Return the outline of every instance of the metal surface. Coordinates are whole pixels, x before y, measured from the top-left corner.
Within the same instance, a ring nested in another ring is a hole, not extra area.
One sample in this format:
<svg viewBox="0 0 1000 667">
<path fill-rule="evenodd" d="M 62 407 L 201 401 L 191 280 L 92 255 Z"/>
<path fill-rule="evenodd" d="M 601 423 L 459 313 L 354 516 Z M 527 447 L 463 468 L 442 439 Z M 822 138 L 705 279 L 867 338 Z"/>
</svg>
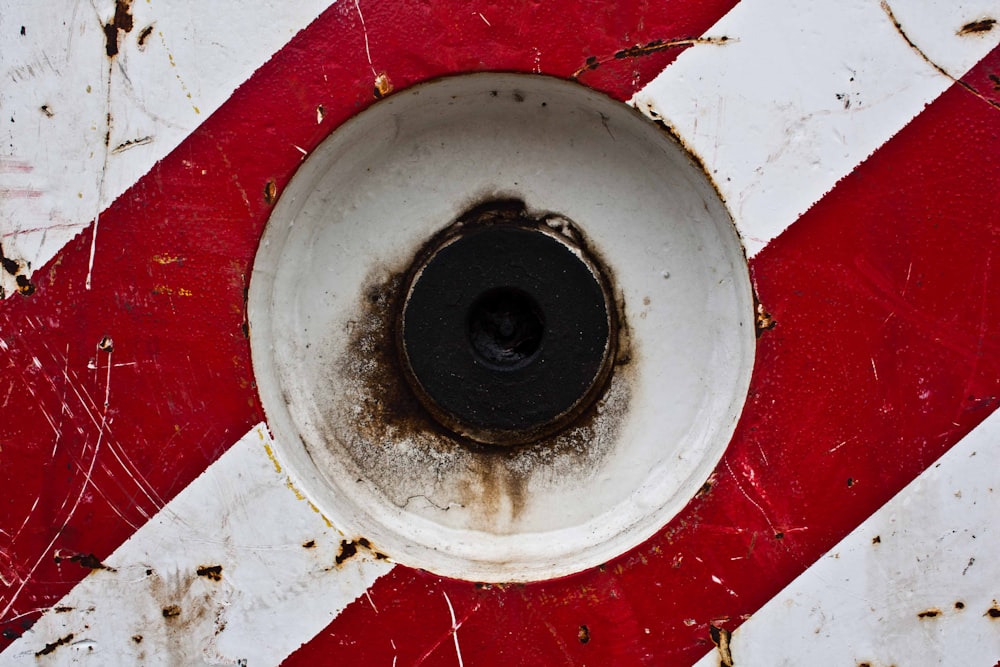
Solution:
<svg viewBox="0 0 1000 667">
<path fill-rule="evenodd" d="M 841 661 L 851 664 L 997 664 L 996 519 L 1000 431 L 992 414 L 1000 394 L 1000 306 L 997 302 L 998 57 L 995 1 L 740 2 L 486 5 L 381 3 L 223 5 L 210 12 L 155 2 L 57 7 L 8 3 L 0 13 L 3 128 L 0 179 L 5 300 L 0 306 L 0 456 L 5 492 L 0 511 L 0 599 L 5 647 L 0 664 L 321 664 L 330 660 L 406 664 L 694 664 L 770 664 Z M 457 582 L 389 562 L 377 541 L 335 525 L 302 492 L 302 479 L 278 459 L 257 401 L 247 342 L 244 299 L 261 231 L 305 155 L 359 110 L 438 76 L 484 70 L 541 73 L 574 80 L 627 101 L 670 129 L 711 174 L 746 244 L 761 327 L 749 396 L 730 444 L 700 493 L 653 537 L 616 559 L 560 580 L 515 585 Z"/>
<path fill-rule="evenodd" d="M 728 442 L 746 395 L 753 356 L 753 303 L 745 261 L 733 225 L 708 179 L 672 139 L 628 107 L 576 84 L 538 76 L 482 74 L 446 79 L 390 96 L 330 136 L 294 175 L 265 230 L 250 286 L 248 312 L 255 378 L 278 455 L 313 502 L 349 537 L 365 537 L 396 562 L 470 581 L 531 581 L 561 576 L 603 563 L 650 537 L 704 484 Z M 499 193 L 525 201 L 531 217 L 566 215 L 586 236 L 585 243 L 609 271 L 622 329 L 612 373 L 599 401 L 566 428 L 506 452 L 468 446 L 421 411 L 395 362 L 395 308 L 413 259 L 430 239 L 482 197 Z"/>
</svg>

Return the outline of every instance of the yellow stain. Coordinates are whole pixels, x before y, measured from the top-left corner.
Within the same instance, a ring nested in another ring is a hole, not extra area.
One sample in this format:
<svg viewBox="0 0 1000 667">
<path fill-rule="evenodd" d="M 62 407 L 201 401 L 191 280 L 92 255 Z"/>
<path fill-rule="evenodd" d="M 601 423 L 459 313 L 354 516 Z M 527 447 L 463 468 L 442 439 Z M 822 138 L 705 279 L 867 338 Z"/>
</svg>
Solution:
<svg viewBox="0 0 1000 667">
<path fill-rule="evenodd" d="M 178 291 L 178 295 L 181 296 L 192 296 L 192 291 L 184 288 L 180 288 Z"/>
<path fill-rule="evenodd" d="M 305 496 L 296 488 L 290 478 L 286 478 L 286 485 L 295 495 L 298 500 L 306 500 Z"/>
<path fill-rule="evenodd" d="M 280 473 L 282 472 L 282 468 L 273 451 L 269 444 L 265 443 L 264 448 L 266 454 L 271 461 L 275 468 L 276 472 Z"/>
<path fill-rule="evenodd" d="M 162 265 L 166 265 L 178 262 L 181 258 L 179 256 L 161 255 L 154 255 L 152 260 Z"/>
</svg>

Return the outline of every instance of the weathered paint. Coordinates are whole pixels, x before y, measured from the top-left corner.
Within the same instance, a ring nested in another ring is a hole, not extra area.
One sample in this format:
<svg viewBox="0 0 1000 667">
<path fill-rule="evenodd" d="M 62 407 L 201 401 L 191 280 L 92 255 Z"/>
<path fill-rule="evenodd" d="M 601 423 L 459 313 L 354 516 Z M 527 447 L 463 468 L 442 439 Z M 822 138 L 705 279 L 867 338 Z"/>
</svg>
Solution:
<svg viewBox="0 0 1000 667">
<path fill-rule="evenodd" d="M 344 537 L 299 491 L 272 455 L 274 444 L 263 425 L 256 426 L 108 557 L 88 564 L 94 570 L 0 658 L 0 665 L 21 665 L 65 637 L 72 636 L 50 659 L 97 665 L 162 665 L 231 664 L 242 659 L 248 664 L 276 664 L 319 631 L 349 603 L 366 592 L 372 581 L 393 567 L 370 546 L 358 549 L 358 540 Z"/>
<path fill-rule="evenodd" d="M 872 139 L 861 117 L 844 122 L 871 145 L 851 155 L 817 192 L 799 200 L 754 238 L 769 239 L 843 176 L 836 188 L 756 256 L 752 264 L 759 299 L 777 325 L 760 337 L 756 377 L 740 429 L 710 485 L 666 531 L 625 557 L 572 579 L 520 587 L 478 588 L 397 567 L 376 583 L 364 601 L 353 604 L 293 661 L 336 649 L 339 656 L 407 661 L 496 662 L 688 663 L 720 639 L 994 410 L 998 394 L 998 311 L 993 292 L 998 168 L 996 49 L 957 83 L 948 81 L 950 44 L 910 28 L 918 14 L 892 3 L 880 16 L 906 34 L 882 28 L 874 42 L 896 50 L 901 39 L 930 72 L 905 81 L 915 87 L 928 80 L 945 93 L 869 158 L 865 157 L 919 110 L 919 102 Z M 267 210 L 302 158 L 334 127 L 379 96 L 442 73 L 506 68 L 570 76 L 627 99 L 678 53 L 654 45 L 640 58 L 630 47 L 685 42 L 706 30 L 731 4 L 673 6 L 538 6 L 496 9 L 454 4 L 431 8 L 342 3 L 324 13 L 101 217 L 92 271 L 88 274 L 93 233 L 79 236 L 30 277 L 35 293 L 0 306 L 4 422 L 0 430 L 5 482 L 0 553 L 5 629 L 13 636 L 46 608 L 57 614 L 58 599 L 259 420 L 241 327 L 245 278 Z M 36 167 L 25 159 L 34 135 L 3 154 L 11 192 L 32 192 L 24 179 Z M 995 29 L 963 29 L 996 15 L 996 6 L 979 15 L 927 22 L 967 40 L 994 40 Z M 47 206 L 16 229 L 57 226 Z M 711 141 L 678 131 L 708 165 Z M 79 636 L 48 637 L 54 659 Z M 43 101 L 39 119 L 56 121 L 59 110 Z M 748 177 L 735 168 L 714 175 L 717 182 Z M 101 57 L 110 9 L 97 24 Z M 29 38 L 4 23 L 4 40 Z M 763 121 L 783 128 L 790 117 L 778 114 Z M 686 52 L 729 47 L 710 41 Z M 106 142 L 98 135 L 85 148 L 100 151 Z M 60 203 L 76 195 L 53 185 Z M 127 155 L 158 145 L 155 141 L 118 154 Z M 738 665 L 740 631 L 731 638 Z M 744 121 L 736 113 L 719 132 Z"/>
</svg>

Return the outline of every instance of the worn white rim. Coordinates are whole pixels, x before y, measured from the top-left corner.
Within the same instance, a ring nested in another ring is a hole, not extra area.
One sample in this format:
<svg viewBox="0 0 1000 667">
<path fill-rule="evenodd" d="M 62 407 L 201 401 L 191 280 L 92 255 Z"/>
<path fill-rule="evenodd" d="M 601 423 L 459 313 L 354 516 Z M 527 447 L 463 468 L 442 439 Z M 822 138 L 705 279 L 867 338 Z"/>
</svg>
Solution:
<svg viewBox="0 0 1000 667">
<path fill-rule="evenodd" d="M 704 482 L 724 452 L 745 400 L 754 357 L 753 300 L 741 244 L 728 214 L 708 178 L 675 141 L 631 109 L 579 85 L 548 78 L 506 74 L 479 74 L 446 79 L 394 94 L 340 128 L 310 156 L 283 194 L 262 237 L 251 283 L 249 310 L 254 371 L 278 453 L 303 491 L 345 533 L 365 537 L 395 561 L 449 576 L 480 581 L 526 581 L 562 576 L 606 561 L 645 541 L 676 514 Z M 350 329 L 358 327 L 358 305 L 367 282 L 407 264 L 419 246 L 478 200 L 498 196 L 520 197 L 533 212 L 565 215 L 581 227 L 614 276 L 628 327 L 630 362 L 617 371 L 586 446 L 545 452 L 527 450 L 499 464 L 469 451 L 430 447 L 408 435 L 358 445 L 355 377 L 344 374 Z"/>
</svg>

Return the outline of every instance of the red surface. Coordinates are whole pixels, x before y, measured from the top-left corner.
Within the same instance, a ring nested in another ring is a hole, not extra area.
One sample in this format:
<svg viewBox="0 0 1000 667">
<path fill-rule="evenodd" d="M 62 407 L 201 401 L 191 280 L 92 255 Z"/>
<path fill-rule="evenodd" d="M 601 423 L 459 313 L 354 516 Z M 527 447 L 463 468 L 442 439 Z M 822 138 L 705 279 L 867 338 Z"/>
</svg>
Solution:
<svg viewBox="0 0 1000 667">
<path fill-rule="evenodd" d="M 989 75 L 1000 72 L 1000 53 L 997 49 L 966 78 L 987 100 L 955 85 L 750 263 L 760 299 L 778 324 L 760 338 L 751 393 L 734 439 L 715 473 L 711 490 L 695 500 L 654 539 L 603 567 L 550 583 L 485 588 L 399 567 L 373 585 L 369 597 L 356 600 L 328 628 L 287 660 L 286 665 L 317 665 L 332 656 L 349 664 L 454 665 L 457 659 L 445 593 L 455 609 L 464 664 L 551 665 L 689 665 L 711 648 L 709 625 L 732 630 L 980 422 L 1000 403 L 1000 289 L 1000 244 L 1000 117 Z"/>
<path fill-rule="evenodd" d="M 0 302 L 0 448 L 3 496 L 0 507 L 0 650 L 88 573 L 87 565 L 107 556 L 164 503 L 177 494 L 260 418 L 244 332 L 244 299 L 257 242 L 271 208 L 263 195 L 272 179 L 279 194 L 303 158 L 294 146 L 312 149 L 335 127 L 373 102 L 374 69 L 385 73 L 396 89 L 444 74 L 482 70 L 537 71 L 566 78 L 584 67 L 591 56 L 603 65 L 580 73 L 579 80 L 624 100 L 674 58 L 680 49 L 654 47 L 644 56 L 614 58 L 621 49 L 698 36 L 733 6 L 734 0 L 702 2 L 620 2 L 471 4 L 450 0 L 436 3 L 382 3 L 362 6 L 373 62 L 368 64 L 362 27 L 352 3 L 337 3 L 283 49 L 192 135 L 100 216 L 91 291 L 84 289 L 92 231 L 85 232 L 34 274 L 35 294 Z M 97 349 L 105 335 L 113 340 L 113 352 Z M 324 122 L 315 123 L 319 105 L 325 109 Z"/>
</svg>

